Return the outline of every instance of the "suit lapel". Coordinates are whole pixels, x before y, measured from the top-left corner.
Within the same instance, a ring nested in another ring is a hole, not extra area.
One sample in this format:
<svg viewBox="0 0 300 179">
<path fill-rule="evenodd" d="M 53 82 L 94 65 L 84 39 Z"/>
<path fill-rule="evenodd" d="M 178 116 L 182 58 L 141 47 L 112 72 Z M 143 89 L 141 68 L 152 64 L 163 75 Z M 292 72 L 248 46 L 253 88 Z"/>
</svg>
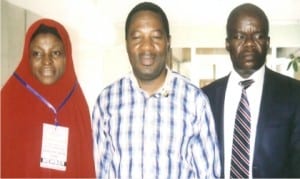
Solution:
<svg viewBox="0 0 300 179">
<path fill-rule="evenodd" d="M 268 68 L 266 68 L 264 78 L 263 88 L 259 113 L 257 125 L 255 143 L 255 149 L 253 163 L 255 163 L 259 162 L 260 159 L 256 157 L 255 153 L 256 154 L 259 153 L 261 144 L 262 144 L 262 138 L 265 126 L 267 122 L 269 114 L 274 112 L 270 106 L 272 106 L 272 104 L 274 92 L 273 91 L 275 87 L 276 89 L 276 80 L 274 80 L 272 73 Z"/>
</svg>

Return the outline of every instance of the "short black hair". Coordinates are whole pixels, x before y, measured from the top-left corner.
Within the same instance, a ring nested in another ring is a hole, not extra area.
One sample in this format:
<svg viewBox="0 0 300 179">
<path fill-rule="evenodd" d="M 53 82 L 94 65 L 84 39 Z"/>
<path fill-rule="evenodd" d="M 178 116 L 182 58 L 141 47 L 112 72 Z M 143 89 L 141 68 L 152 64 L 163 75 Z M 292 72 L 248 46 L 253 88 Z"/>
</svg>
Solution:
<svg viewBox="0 0 300 179">
<path fill-rule="evenodd" d="M 269 23 L 268 18 L 262 9 L 255 5 L 250 3 L 245 3 L 238 6 L 232 10 L 227 20 L 226 30 L 227 32 L 227 36 L 229 36 L 230 30 L 232 23 L 236 17 L 238 17 L 242 14 L 247 14 L 254 15 L 258 17 L 263 21 L 265 28 L 264 26 L 267 36 L 269 32 Z"/>
<path fill-rule="evenodd" d="M 169 23 L 166 15 L 162 9 L 157 5 L 153 3 L 149 2 L 142 2 L 135 6 L 130 12 L 127 17 L 125 27 L 125 39 L 127 40 L 128 33 L 129 29 L 129 26 L 131 22 L 133 15 L 137 13 L 137 12 L 144 11 L 151 11 L 160 15 L 163 25 L 165 31 L 168 37 L 170 37 L 169 27 Z"/>
<path fill-rule="evenodd" d="M 61 40 L 62 40 L 61 37 L 58 32 L 56 28 L 52 27 L 42 24 L 41 24 L 33 34 L 30 40 L 31 41 L 39 34 L 41 34 L 50 33 L 54 35 Z"/>
</svg>

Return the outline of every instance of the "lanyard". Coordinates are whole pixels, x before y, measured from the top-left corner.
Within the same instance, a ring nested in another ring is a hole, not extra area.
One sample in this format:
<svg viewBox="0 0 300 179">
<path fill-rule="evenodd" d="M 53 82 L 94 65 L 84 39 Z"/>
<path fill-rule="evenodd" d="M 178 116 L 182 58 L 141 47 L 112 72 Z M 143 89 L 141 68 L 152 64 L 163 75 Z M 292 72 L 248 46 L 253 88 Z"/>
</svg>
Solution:
<svg viewBox="0 0 300 179">
<path fill-rule="evenodd" d="M 16 73 L 14 73 L 14 77 L 27 89 L 33 94 L 49 108 L 50 108 L 55 115 L 55 125 L 58 125 L 57 114 L 59 111 L 66 103 L 70 98 L 75 90 L 77 86 L 77 82 L 76 81 L 73 87 L 69 93 L 66 97 L 58 107 L 57 109 L 47 100 L 33 88 L 24 80 Z"/>
</svg>

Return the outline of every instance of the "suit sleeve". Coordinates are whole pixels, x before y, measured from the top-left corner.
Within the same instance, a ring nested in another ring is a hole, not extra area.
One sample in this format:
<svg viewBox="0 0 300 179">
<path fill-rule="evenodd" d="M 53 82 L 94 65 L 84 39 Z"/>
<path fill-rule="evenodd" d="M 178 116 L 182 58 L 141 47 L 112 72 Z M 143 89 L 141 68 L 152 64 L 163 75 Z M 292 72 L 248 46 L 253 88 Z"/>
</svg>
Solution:
<svg viewBox="0 0 300 179">
<path fill-rule="evenodd" d="M 297 97 L 296 102 L 296 107 L 294 123 L 293 123 L 291 132 L 292 134 L 291 142 L 291 146 L 290 167 L 289 165 L 290 171 L 289 170 L 290 177 L 296 178 L 300 178 L 300 93 L 300 85 L 298 85 L 298 87 L 295 91 L 295 96 Z"/>
</svg>

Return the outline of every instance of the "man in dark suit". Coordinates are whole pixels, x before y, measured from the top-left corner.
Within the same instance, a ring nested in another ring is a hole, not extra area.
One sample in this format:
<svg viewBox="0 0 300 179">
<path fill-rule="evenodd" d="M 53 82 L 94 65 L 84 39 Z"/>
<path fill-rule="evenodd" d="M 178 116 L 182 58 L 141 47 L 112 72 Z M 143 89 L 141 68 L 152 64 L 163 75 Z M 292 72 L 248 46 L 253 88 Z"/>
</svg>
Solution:
<svg viewBox="0 0 300 179">
<path fill-rule="evenodd" d="M 242 89 L 239 85 L 240 81 L 250 79 L 254 81 L 246 90 L 247 97 L 250 107 L 250 123 L 251 123 L 249 144 L 250 148 L 248 152 L 250 158 L 246 160 L 249 164 L 249 168 L 243 171 L 251 178 L 300 177 L 300 81 L 284 76 L 271 70 L 265 66 L 267 52 L 269 48 L 270 43 L 268 18 L 260 8 L 252 4 L 247 3 L 236 7 L 230 14 L 227 21 L 227 29 L 226 48 L 230 55 L 234 70 L 227 76 L 217 80 L 203 88 L 209 99 L 214 116 L 220 145 L 222 164 L 222 177 L 232 177 L 232 169 L 237 175 L 237 177 L 244 175 L 239 175 L 232 165 L 232 157 L 233 153 L 241 153 L 239 149 L 233 147 L 235 119 L 238 105 L 241 97 Z M 241 163 L 242 153 L 235 162 Z"/>
</svg>

